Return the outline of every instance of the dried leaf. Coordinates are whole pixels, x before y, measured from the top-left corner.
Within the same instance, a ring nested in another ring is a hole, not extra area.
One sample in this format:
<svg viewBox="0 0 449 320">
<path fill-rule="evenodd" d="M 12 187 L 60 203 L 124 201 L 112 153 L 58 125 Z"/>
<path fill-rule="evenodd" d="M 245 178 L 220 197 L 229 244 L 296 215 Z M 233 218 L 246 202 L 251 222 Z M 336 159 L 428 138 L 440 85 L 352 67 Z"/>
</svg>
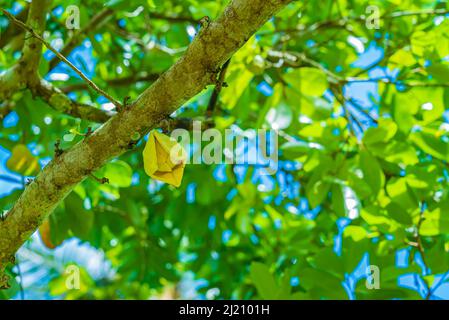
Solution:
<svg viewBox="0 0 449 320">
<path fill-rule="evenodd" d="M 146 173 L 152 178 L 169 184 L 178 187 L 181 185 L 183 175 L 186 161 L 186 157 L 185 152 L 177 142 L 169 137 L 154 130 L 150 135 L 143 153 L 144 167 Z"/>
</svg>

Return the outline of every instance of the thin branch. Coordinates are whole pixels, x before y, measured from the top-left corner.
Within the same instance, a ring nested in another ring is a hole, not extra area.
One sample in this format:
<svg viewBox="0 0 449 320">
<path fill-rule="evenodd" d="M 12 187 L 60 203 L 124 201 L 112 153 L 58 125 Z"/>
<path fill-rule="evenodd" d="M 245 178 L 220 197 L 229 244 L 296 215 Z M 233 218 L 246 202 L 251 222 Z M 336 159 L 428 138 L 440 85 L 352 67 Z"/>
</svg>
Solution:
<svg viewBox="0 0 449 320">
<path fill-rule="evenodd" d="M 77 46 L 82 39 L 82 38 L 86 36 L 90 33 L 98 28 L 108 20 L 113 13 L 112 9 L 107 8 L 103 10 L 94 16 L 86 26 L 73 34 L 64 46 L 60 51 L 62 56 L 68 56 Z M 49 71 L 53 70 L 57 66 L 60 61 L 56 56 L 49 62 Z"/>
<path fill-rule="evenodd" d="M 150 19 L 163 20 L 176 23 L 185 23 L 198 24 L 199 22 L 199 20 L 197 20 L 191 17 L 183 16 L 171 16 L 165 15 L 160 13 L 150 12 Z"/>
<path fill-rule="evenodd" d="M 135 34 L 119 27 L 116 25 L 108 26 L 112 33 L 116 33 L 126 39 L 135 42 L 139 46 L 146 52 L 154 49 L 170 55 L 175 55 L 183 53 L 187 50 L 187 47 L 182 47 L 174 49 L 163 45 L 153 40 L 151 40 L 147 43 L 140 38 L 140 35 Z"/>
<path fill-rule="evenodd" d="M 344 96 L 341 91 L 342 90 L 341 86 L 335 85 L 334 85 L 330 88 L 335 98 L 342 107 L 345 115 L 344 117 L 345 117 L 348 123 L 349 128 L 351 129 L 349 132 L 354 134 L 355 137 L 356 133 L 354 125 L 355 122 L 362 131 L 363 131 L 363 127 L 362 126 L 355 117 L 352 116 L 349 110 L 346 105 L 346 101 Z"/>
<path fill-rule="evenodd" d="M 17 70 L 21 78 L 28 82 L 36 78 L 35 75 L 37 75 L 39 66 L 41 60 L 42 44 L 37 39 L 26 34 L 25 41 L 22 50 L 22 55 L 18 63 L 19 67 Z M 49 4 L 49 0 L 36 0 L 31 3 L 26 23 L 21 21 L 4 9 L 0 8 L 11 21 L 11 22 L 19 27 L 21 24 L 29 26 L 29 30 L 33 30 L 33 34 L 39 35 L 44 33 L 46 22 L 46 15 Z M 30 31 L 25 29 L 24 29 L 26 31 Z"/>
<path fill-rule="evenodd" d="M 97 177 L 93 174 L 89 174 L 89 178 L 90 177 L 96 181 L 100 184 L 109 184 L 110 181 L 109 180 L 107 177 L 99 178 Z"/>
<path fill-rule="evenodd" d="M 371 115 L 368 111 L 364 109 L 362 105 L 355 100 L 355 99 L 352 98 L 347 101 L 360 112 L 362 113 L 372 121 L 376 124 L 378 123 L 378 120 Z"/>
<path fill-rule="evenodd" d="M 326 68 L 320 63 L 307 57 L 304 53 L 293 52 L 289 51 L 290 52 L 286 52 L 271 50 L 268 52 L 268 56 L 271 61 L 276 58 L 281 60 L 282 64 L 278 61 L 278 65 L 284 66 L 284 62 L 287 62 L 287 66 L 298 68 L 308 65 L 319 69 L 323 71 L 329 78 L 330 82 L 336 83 L 345 82 L 344 78 L 343 78 Z"/>
<path fill-rule="evenodd" d="M 24 42 L 22 50 L 22 54 L 18 62 L 12 67 L 6 70 L 0 77 L 0 101 L 7 101 L 16 92 L 25 89 L 30 82 L 38 78 L 38 68 L 41 57 L 42 45 L 39 41 L 32 37 L 27 37 Z M 45 19 L 45 15 L 48 3 L 48 0 L 37 0 L 32 2 L 27 12 L 27 23 L 33 26 L 37 33 L 43 33 L 46 21 Z M 4 9 L 0 8 L 1 12 L 5 12 L 6 16 L 15 19 L 10 21 L 10 26 L 17 25 L 14 21 L 17 21 L 22 24 L 24 23 Z"/>
<path fill-rule="evenodd" d="M 22 33 L 22 29 L 20 28 L 16 25 L 11 23 L 8 26 L 2 33 L 2 34 L 0 38 L 0 48 L 2 48 L 8 44 L 12 39 Z M 28 6 L 23 9 L 16 15 L 16 19 L 22 21 L 26 21 L 28 14 L 29 10 L 29 6 Z"/>
<path fill-rule="evenodd" d="M 303 26 L 299 28 L 290 29 L 286 29 L 271 31 L 263 33 L 262 35 L 270 35 L 281 32 L 286 33 L 299 33 L 300 36 L 315 32 L 322 29 L 326 29 L 341 28 L 345 29 L 350 22 L 366 22 L 368 17 L 364 15 L 360 16 L 350 17 L 345 17 L 337 19 L 317 22 L 311 25 L 307 28 Z M 382 16 L 380 20 L 390 20 L 399 18 L 404 17 L 410 17 L 424 15 L 444 15 L 449 14 L 449 9 L 422 9 L 424 10 L 406 11 L 402 11 L 396 12 Z"/>
<path fill-rule="evenodd" d="M 160 74 L 143 72 L 128 76 L 114 79 L 104 80 L 108 87 L 114 87 L 127 86 L 132 83 L 141 82 L 154 82 L 159 78 Z M 76 83 L 78 84 L 73 84 L 62 87 L 61 91 L 65 93 L 89 89 L 86 83 Z"/>
<path fill-rule="evenodd" d="M 211 116 L 213 112 L 218 101 L 218 99 L 222 89 L 225 85 L 224 79 L 225 81 L 227 71 L 231 61 L 231 59 L 228 59 L 222 67 L 218 77 L 217 82 L 215 86 L 208 104 L 207 110 L 206 112 L 208 116 Z"/>
<path fill-rule="evenodd" d="M 323 71 L 328 77 L 330 82 L 342 85 L 353 83 L 377 83 L 381 82 L 388 85 L 399 85 L 410 88 L 415 87 L 449 87 L 449 83 L 443 83 L 423 82 L 411 80 L 407 81 L 392 80 L 389 76 L 385 76 L 374 78 L 343 77 L 336 74 L 326 68 L 319 62 L 309 58 L 304 53 L 290 52 L 286 52 L 270 50 L 268 53 L 268 58 L 272 62 L 276 59 L 278 59 L 278 64 L 274 67 L 285 66 L 299 68 L 309 65 Z M 366 72 L 368 70 L 362 70 L 362 73 Z"/>
<path fill-rule="evenodd" d="M 372 78 L 347 78 L 343 81 L 346 83 L 378 83 L 380 82 L 389 85 L 399 85 L 407 87 L 449 87 L 449 83 L 439 83 L 412 81 L 395 81 L 385 76 L 386 77 Z"/>
<path fill-rule="evenodd" d="M 65 63 L 80 76 L 83 80 L 87 82 L 90 87 L 101 95 L 108 99 L 111 102 L 118 108 L 122 108 L 122 104 L 116 100 L 111 96 L 107 93 L 101 89 L 93 82 L 80 70 L 54 48 L 44 39 L 38 34 L 34 32 L 32 28 L 26 24 L 18 20 L 11 14 L 3 8 L 0 8 L 1 11 L 13 22 L 22 28 L 30 33 L 30 34 L 41 42 L 61 60 Z"/>
<path fill-rule="evenodd" d="M 71 99 L 66 95 L 62 91 L 45 80 L 41 79 L 40 83 L 30 89 L 33 94 L 46 102 L 54 110 L 72 117 L 98 123 L 103 123 L 107 121 L 117 113 L 100 109 L 92 105 L 79 103 Z M 156 126 L 169 133 L 175 129 L 181 129 L 192 130 L 193 128 L 194 119 L 188 118 L 168 118 L 163 120 Z M 0 108 L 0 120 L 2 120 L 3 113 L 9 113 L 15 107 L 15 103 L 8 103 Z M 212 120 L 201 121 L 203 131 L 214 126 Z M 0 179 L 6 178 L 0 175 Z"/>
<path fill-rule="evenodd" d="M 423 10 L 403 11 L 399 12 L 395 12 L 383 17 L 385 19 L 393 19 L 403 17 L 407 17 L 423 15 L 444 15 L 449 14 L 449 10 L 447 9 L 423 9 Z"/>
<path fill-rule="evenodd" d="M 57 111 L 68 115 L 74 117 L 87 120 L 98 123 L 103 123 L 110 119 L 115 113 L 113 112 L 102 110 L 93 106 L 85 104 L 81 104 L 71 99 L 60 90 L 45 80 L 41 79 L 40 82 L 29 88 L 34 95 L 39 97 L 46 101 L 48 105 Z"/>
</svg>

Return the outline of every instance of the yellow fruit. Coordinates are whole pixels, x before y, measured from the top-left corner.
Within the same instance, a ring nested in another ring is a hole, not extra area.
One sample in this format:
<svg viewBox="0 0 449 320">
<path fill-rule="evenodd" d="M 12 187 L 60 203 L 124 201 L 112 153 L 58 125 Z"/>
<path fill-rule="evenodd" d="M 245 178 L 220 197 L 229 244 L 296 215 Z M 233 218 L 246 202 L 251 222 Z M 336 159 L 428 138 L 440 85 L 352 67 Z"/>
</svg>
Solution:
<svg viewBox="0 0 449 320">
<path fill-rule="evenodd" d="M 169 137 L 154 130 L 150 135 L 143 153 L 144 166 L 145 172 L 152 178 L 167 183 L 176 187 L 180 186 L 182 181 L 186 160 L 185 152 L 180 145 Z"/>
</svg>

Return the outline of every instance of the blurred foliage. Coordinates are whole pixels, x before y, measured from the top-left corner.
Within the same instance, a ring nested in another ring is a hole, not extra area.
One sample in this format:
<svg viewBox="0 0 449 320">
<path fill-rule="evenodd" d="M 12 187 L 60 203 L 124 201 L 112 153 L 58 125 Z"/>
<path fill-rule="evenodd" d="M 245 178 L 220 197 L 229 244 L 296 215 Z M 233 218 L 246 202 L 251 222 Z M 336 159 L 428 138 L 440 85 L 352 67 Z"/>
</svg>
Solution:
<svg viewBox="0 0 449 320">
<path fill-rule="evenodd" d="M 66 290 L 63 268 L 52 274 L 47 293 L 50 297 L 93 299 L 122 298 L 179 297 L 181 279 L 188 272 L 208 283 L 198 289 L 200 297 L 224 298 L 303 299 L 417 299 L 431 296 L 449 278 L 443 277 L 449 268 L 449 191 L 448 186 L 449 126 L 445 113 L 449 97 L 449 20 L 436 13 L 394 15 L 398 12 L 444 10 L 449 8 L 445 1 L 417 0 L 324 0 L 318 1 L 295 1 L 270 21 L 233 57 L 227 73 L 226 82 L 214 114 L 215 126 L 222 131 L 234 124 L 240 128 L 275 128 L 280 134 L 279 170 L 273 177 L 264 177 L 252 166 L 227 166 L 186 165 L 182 186 L 177 188 L 154 181 L 145 174 L 142 156 L 145 143 L 102 168 L 95 177 L 108 177 L 110 184 L 101 184 L 91 178 L 84 180 L 58 207 L 40 231 L 49 246 L 62 246 L 67 239 L 75 237 L 102 251 L 114 270 L 113 275 L 96 279 L 82 268 L 81 291 Z M 53 0 L 52 11 L 48 16 L 46 38 L 59 48 L 74 32 L 65 28 L 66 8 L 69 4 L 80 6 L 81 27 L 106 6 L 113 9 L 112 18 L 85 36 L 88 42 L 79 43 L 88 56 L 74 53 L 69 57 L 113 96 L 137 98 L 151 82 L 139 78 L 164 72 L 183 54 L 198 26 L 195 22 L 206 15 L 215 19 L 228 1 L 190 0 L 186 1 L 138 0 L 72 1 Z M 18 122 L 12 126 L 1 126 L 0 145 L 12 153 L 6 167 L 25 176 L 32 176 L 36 167 L 53 157 L 55 140 L 62 139 L 61 148 L 66 150 L 82 139 L 91 123 L 61 115 L 27 92 L 17 92 L 14 97 Z M 64 81 L 47 75 L 57 87 L 70 89 L 70 97 L 81 102 L 97 104 L 106 103 L 90 91 L 73 89 L 83 81 L 61 63 L 53 73 L 66 73 L 71 76 Z M 344 285 L 365 256 L 380 269 L 380 290 L 367 290 L 364 275 L 349 286 Z M 212 89 L 208 88 L 180 109 L 175 115 L 203 119 Z M 0 54 L 0 70 L 12 66 L 18 59 L 23 35 L 18 35 Z M 355 44 L 379 49 L 382 55 L 370 66 L 360 67 L 357 63 L 361 53 Z M 367 6 L 379 7 L 382 18 L 379 30 L 366 27 Z M 366 106 L 352 100 L 350 87 L 359 84 L 372 85 L 351 90 L 369 91 Z M 411 273 L 423 287 L 414 290 L 400 285 L 398 279 Z M 0 199 L 0 206 L 6 211 L 21 194 L 16 190 Z M 50 55 L 44 51 L 40 69 L 42 77 L 48 73 Z M 1 299 L 15 296 L 19 289 L 16 282 L 10 290 L 0 292 Z M 398 251 L 407 252 L 407 264 L 397 265 Z M 8 8 L 26 1 L 2 1 L 1 5 Z M 112 79 L 126 79 L 120 84 L 111 85 Z M 6 17 L 0 17 L 1 27 L 8 25 Z"/>
</svg>

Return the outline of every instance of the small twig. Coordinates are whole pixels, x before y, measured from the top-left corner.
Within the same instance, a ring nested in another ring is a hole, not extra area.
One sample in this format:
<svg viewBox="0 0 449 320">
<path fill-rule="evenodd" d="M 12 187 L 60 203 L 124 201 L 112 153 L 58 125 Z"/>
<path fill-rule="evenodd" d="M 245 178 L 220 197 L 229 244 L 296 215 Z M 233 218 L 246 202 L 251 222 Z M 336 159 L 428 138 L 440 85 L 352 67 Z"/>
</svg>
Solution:
<svg viewBox="0 0 449 320">
<path fill-rule="evenodd" d="M 114 12 L 111 8 L 105 8 L 94 16 L 87 25 L 83 28 L 74 33 L 68 40 L 64 47 L 59 52 L 64 56 L 69 55 L 78 44 L 81 40 L 94 30 L 104 24 L 108 19 Z M 53 70 L 59 62 L 56 57 L 49 61 L 49 71 Z"/>
<path fill-rule="evenodd" d="M 206 113 L 208 117 L 211 116 L 213 112 L 218 101 L 219 96 L 223 87 L 227 87 L 227 84 L 224 82 L 228 68 L 230 64 L 231 59 L 228 59 L 222 67 L 218 76 L 216 80 L 216 84 L 213 92 L 209 101 Z"/>
<path fill-rule="evenodd" d="M 88 127 L 87 130 L 86 135 L 85 133 L 85 137 L 89 137 L 93 132 L 93 131 L 92 127 Z"/>
<path fill-rule="evenodd" d="M 82 79 L 86 81 L 91 88 L 106 98 L 113 103 L 116 107 L 120 108 L 122 106 L 121 103 L 116 100 L 111 96 L 103 90 L 101 89 L 93 82 L 80 70 L 74 65 L 65 57 L 54 48 L 44 39 L 38 34 L 29 26 L 21 21 L 17 19 L 10 13 L 1 7 L 0 9 L 12 22 L 30 33 L 31 36 L 34 37 L 40 41 L 62 61 L 67 64 L 70 68 L 78 74 Z"/>
<path fill-rule="evenodd" d="M 449 269 L 448 271 L 444 273 L 442 277 L 434 287 L 430 289 L 429 294 L 428 292 L 429 299 L 438 288 L 444 283 L 447 278 L 447 277 L 449 274 Z"/>
<path fill-rule="evenodd" d="M 351 78 L 351 77 L 344 80 L 345 83 L 374 83 L 381 82 L 387 85 L 402 85 L 402 86 L 411 88 L 414 87 L 449 87 L 449 83 L 436 83 L 414 82 L 412 81 L 408 82 L 396 81 L 392 80 L 387 77 L 373 78 Z"/>
<path fill-rule="evenodd" d="M 303 37 L 304 35 L 319 31 L 321 29 L 346 28 L 347 25 L 352 22 L 357 22 L 362 23 L 366 22 L 367 16 L 363 15 L 361 16 L 350 16 L 342 17 L 337 19 L 324 21 L 320 21 L 313 24 L 306 28 L 302 26 L 301 28 L 283 29 L 265 32 L 261 35 L 265 35 L 264 36 L 282 32 L 285 33 L 299 33 Z M 437 16 L 449 14 L 449 9 L 423 9 L 425 10 L 407 11 L 402 11 L 394 12 L 390 14 L 384 15 L 379 19 L 384 20 L 390 20 L 399 18 L 404 17 L 410 17 L 424 15 Z"/>
<path fill-rule="evenodd" d="M 105 84 L 109 87 L 113 87 L 126 86 L 130 83 L 143 82 L 153 82 L 158 79 L 160 75 L 156 73 L 149 74 L 145 72 L 141 72 L 143 73 L 135 74 L 129 76 L 113 79 L 104 80 Z M 81 90 L 84 90 L 88 88 L 87 83 L 81 82 L 61 87 L 61 91 L 65 93 Z"/>
<path fill-rule="evenodd" d="M 356 109 L 362 113 L 372 121 L 376 124 L 378 124 L 378 120 L 372 116 L 369 112 L 364 109 L 362 105 L 355 100 L 355 99 L 352 98 L 347 101 L 352 104 Z"/>
<path fill-rule="evenodd" d="M 109 184 L 109 179 L 105 177 L 101 178 L 99 178 L 92 174 L 89 174 L 89 177 L 93 178 L 96 181 L 101 184 Z"/>
<path fill-rule="evenodd" d="M 150 19 L 161 20 L 163 20 L 171 22 L 191 23 L 193 24 L 198 23 L 198 20 L 195 19 L 191 17 L 183 16 L 170 16 L 158 13 L 152 12 L 150 12 L 149 15 Z"/>
<path fill-rule="evenodd" d="M 54 145 L 55 149 L 55 157 L 57 158 L 61 156 L 64 152 L 60 147 L 61 141 L 59 140 L 57 140 Z"/>
<path fill-rule="evenodd" d="M 207 28 L 209 25 L 211 21 L 210 17 L 206 16 L 205 16 L 199 20 L 200 27 L 203 28 Z"/>
<path fill-rule="evenodd" d="M 334 81 L 332 82 L 340 83 L 344 81 L 344 79 L 339 76 L 326 68 L 320 63 L 307 57 L 304 53 L 289 53 L 295 55 L 296 55 L 298 59 L 303 61 L 310 65 L 323 71 L 329 78 L 329 80 Z"/>
<path fill-rule="evenodd" d="M 123 103 L 122 108 L 121 108 L 117 111 L 125 111 L 128 106 L 130 105 L 129 100 L 130 102 L 131 98 L 130 96 L 126 96 L 123 100 Z"/>
<path fill-rule="evenodd" d="M 23 31 L 19 28 L 17 28 L 13 25 L 8 25 L 7 28 L 2 30 L 2 35 L 0 38 L 0 48 L 2 48 L 9 43 L 15 37 L 21 33 Z M 24 21 L 27 19 L 29 11 L 29 4 L 28 4 L 15 16 L 19 20 Z"/>
<path fill-rule="evenodd" d="M 419 87 L 430 87 L 428 88 L 437 87 L 449 87 L 449 83 L 442 83 L 422 82 L 414 80 L 402 81 L 394 80 L 387 76 L 383 76 L 374 78 L 365 78 L 357 77 L 361 74 L 364 73 L 373 67 L 377 66 L 379 61 L 368 68 L 356 73 L 356 76 L 346 77 L 342 77 L 325 68 L 322 64 L 308 57 L 304 53 L 296 52 L 286 52 L 271 50 L 268 53 L 271 59 L 275 58 L 284 60 L 284 65 L 295 68 L 300 68 L 304 66 L 304 64 L 320 69 L 328 76 L 329 81 L 336 84 L 343 85 L 354 83 L 378 83 L 380 82 L 386 85 L 401 85 L 408 88 Z"/>
<path fill-rule="evenodd" d="M 346 105 L 346 100 L 341 92 L 341 88 L 338 86 L 331 86 L 331 90 L 335 97 L 342 107 L 345 114 L 345 117 L 348 122 L 348 124 L 350 129 L 350 133 L 352 132 L 356 137 L 356 133 L 355 129 L 354 124 L 355 122 L 363 132 L 363 128 L 356 118 L 353 117 L 350 112 Z"/>
</svg>

